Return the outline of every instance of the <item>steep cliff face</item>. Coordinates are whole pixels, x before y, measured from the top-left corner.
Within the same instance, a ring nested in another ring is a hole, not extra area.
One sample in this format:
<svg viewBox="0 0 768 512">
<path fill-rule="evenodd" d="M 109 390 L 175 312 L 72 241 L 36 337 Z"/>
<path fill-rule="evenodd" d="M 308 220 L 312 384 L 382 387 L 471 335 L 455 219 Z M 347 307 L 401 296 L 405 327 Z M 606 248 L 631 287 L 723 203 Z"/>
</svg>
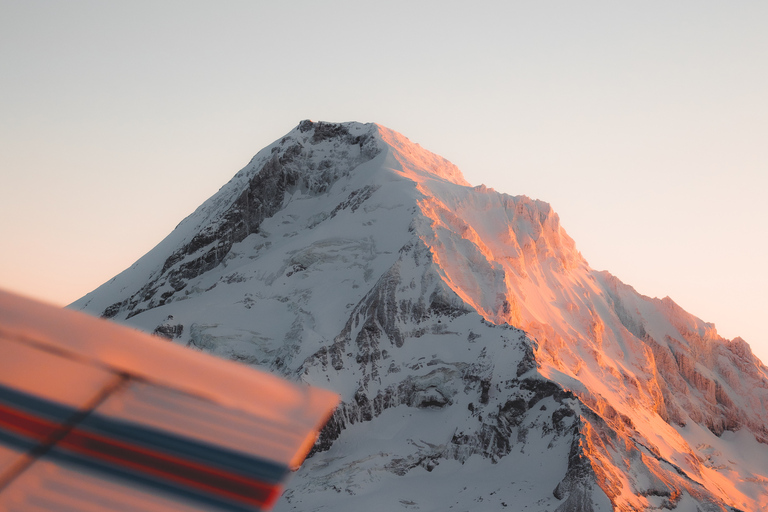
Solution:
<svg viewBox="0 0 768 512">
<path fill-rule="evenodd" d="M 454 189 L 440 184 L 420 203 L 427 219 L 424 240 L 429 245 L 446 283 L 474 310 L 494 324 L 512 323 L 537 341 L 535 355 L 541 374 L 572 392 L 604 425 L 598 429 L 595 419 L 585 422 L 591 430 L 613 438 L 614 442 L 590 442 L 583 453 L 592 460 L 599 483 L 615 507 L 642 510 L 653 505 L 646 495 L 652 491 L 635 479 L 620 476 L 640 471 L 660 474 L 655 461 L 659 459 L 687 474 L 695 484 L 671 474 L 660 477 L 669 496 L 693 496 L 701 503 L 750 503 L 750 496 L 760 495 L 759 504 L 767 498 L 763 480 L 758 480 L 743 494 L 719 483 L 723 476 L 703 471 L 710 443 L 693 443 L 687 439 L 690 424 L 707 428 L 716 438 L 726 432 L 749 431 L 759 442 L 766 443 L 768 394 L 766 369 L 740 339 L 729 341 L 718 336 L 714 327 L 687 313 L 668 298 L 661 300 L 644 297 L 606 272 L 592 271 L 560 226 L 558 218 L 548 204 L 522 197 L 510 197 L 481 187 Z M 625 461 L 637 459 L 636 453 L 644 454 L 639 463 Z M 745 474 L 739 481 L 750 481 Z"/>
<path fill-rule="evenodd" d="M 660 300 L 641 296 L 606 272 L 599 273 L 599 279 L 605 290 L 609 301 L 625 327 L 650 348 L 653 356 L 653 367 L 662 392 L 665 417 L 671 423 L 684 426 L 690 421 L 702 424 L 718 436 L 725 431 L 734 431 L 744 426 L 754 433 L 761 442 L 768 443 L 768 430 L 765 413 L 768 383 L 766 379 L 765 368 L 742 339 L 726 340 L 719 336 L 712 324 L 705 323 L 684 311 L 668 297 Z"/>
<path fill-rule="evenodd" d="M 127 322 L 168 339 L 337 391 L 344 399 L 277 509 L 356 510 L 373 502 L 382 509 L 489 509 L 581 511 L 598 510 L 757 510 L 768 506 L 768 372 L 742 340 L 721 339 L 713 327 L 683 311 L 670 300 L 645 298 L 608 273 L 591 270 L 547 203 L 468 185 L 456 167 L 391 130 L 375 125 L 303 122 L 282 139 L 258 153 L 247 167 L 131 268 L 74 304 L 78 308 Z"/>
</svg>

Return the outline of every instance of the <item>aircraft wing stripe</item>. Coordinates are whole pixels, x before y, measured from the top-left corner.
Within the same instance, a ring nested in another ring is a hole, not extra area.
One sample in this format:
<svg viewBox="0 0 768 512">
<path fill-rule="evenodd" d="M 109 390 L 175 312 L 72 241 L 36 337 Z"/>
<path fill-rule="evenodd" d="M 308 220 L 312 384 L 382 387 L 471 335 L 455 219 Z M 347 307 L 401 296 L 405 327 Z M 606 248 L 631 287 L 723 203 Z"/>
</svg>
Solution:
<svg viewBox="0 0 768 512">
<path fill-rule="evenodd" d="M 62 468 L 78 467 L 78 473 L 96 476 L 107 481 L 121 481 L 133 496 L 139 490 L 151 493 L 156 492 L 179 502 L 188 504 L 193 502 L 201 506 L 200 510 L 226 512 L 252 512 L 269 508 L 269 506 L 257 507 L 242 501 L 228 499 L 221 495 L 215 495 L 190 486 L 182 485 L 162 478 L 158 478 L 141 470 L 136 470 L 123 466 L 119 466 L 80 454 L 54 448 L 49 453 L 48 458 Z"/>
<path fill-rule="evenodd" d="M 278 483 L 289 473 L 288 467 L 271 461 L 248 455 L 200 441 L 193 440 L 135 423 L 102 416 L 95 413 L 84 420 L 78 427 L 79 431 L 105 437 L 152 451 L 214 467 L 218 467 L 269 483 Z"/>
<path fill-rule="evenodd" d="M 213 456 L 217 448 L 163 433 L 158 439 L 169 440 L 176 437 L 175 444 L 189 450 L 190 446 L 208 452 L 207 457 L 218 463 L 218 467 L 170 454 L 98 433 L 81 429 L 78 424 L 53 447 L 57 451 L 67 451 L 108 464 L 140 472 L 227 499 L 262 507 L 269 507 L 278 496 L 279 488 L 276 482 L 288 473 L 288 468 L 261 459 L 234 454 L 226 449 Z M 0 428 L 13 438 L 25 438 L 41 445 L 47 444 L 62 427 L 61 423 L 30 413 L 36 408 L 45 414 L 59 406 L 30 395 L 28 402 L 23 400 L 25 393 L 0 386 Z M 234 468 L 221 468 L 229 455 L 236 455 Z M 62 419 L 75 415 L 78 411 L 73 409 L 67 414 L 61 414 Z M 251 462 L 246 475 L 236 472 L 248 466 L 247 462 Z M 109 426 L 110 420 L 102 418 L 100 424 Z M 152 429 L 144 429 L 142 434 L 146 436 Z M 13 395 L 13 402 L 2 399 Z M 24 409 L 13 407 L 20 403 L 24 405 Z M 1 443 L 8 436 L 0 436 Z M 60 413 L 66 408 L 60 407 Z"/>
<path fill-rule="evenodd" d="M 32 415 L 23 411 L 16 410 L 5 404 L 0 403 L 0 427 L 15 434 L 30 438 L 42 444 L 51 436 L 60 430 L 60 424 Z"/>
<path fill-rule="evenodd" d="M 131 445 L 85 432 L 74 430 L 59 443 L 58 448 L 68 450 L 106 462 L 151 474 L 178 483 L 237 500 L 260 506 L 270 503 L 277 496 L 273 496 L 278 490 L 277 486 L 176 458 L 156 453 Z"/>
<path fill-rule="evenodd" d="M 63 423 L 70 419 L 76 411 L 71 407 L 65 406 L 4 385 L 0 383 L 0 404 L 5 404 L 6 406 L 15 410 L 22 411 L 50 420 L 56 423 Z"/>
</svg>

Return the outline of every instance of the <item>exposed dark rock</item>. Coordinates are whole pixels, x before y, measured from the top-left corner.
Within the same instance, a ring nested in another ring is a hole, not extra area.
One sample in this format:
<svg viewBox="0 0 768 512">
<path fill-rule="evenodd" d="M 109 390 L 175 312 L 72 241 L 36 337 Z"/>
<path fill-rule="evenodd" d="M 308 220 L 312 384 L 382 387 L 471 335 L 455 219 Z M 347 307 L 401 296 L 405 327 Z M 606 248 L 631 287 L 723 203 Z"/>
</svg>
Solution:
<svg viewBox="0 0 768 512">
<path fill-rule="evenodd" d="M 169 339 L 180 338 L 183 333 L 183 325 L 181 324 L 169 325 L 171 324 L 161 324 L 154 329 L 153 334 L 162 337 Z"/>
<path fill-rule="evenodd" d="M 361 189 L 355 190 L 351 192 L 346 200 L 335 207 L 331 212 L 330 216 L 334 217 L 342 210 L 348 209 L 353 212 L 357 210 L 364 202 L 368 200 L 379 187 L 370 185 Z"/>
<path fill-rule="evenodd" d="M 126 301 L 122 301 L 113 304 L 107 307 L 104 311 L 101 316 L 104 318 L 113 318 L 121 309 L 125 305 Z"/>
<path fill-rule="evenodd" d="M 564 419 L 575 415 L 575 413 L 572 409 L 568 408 L 562 408 L 562 407 L 552 412 L 552 422 L 554 427 L 560 429 L 564 428 Z"/>
<path fill-rule="evenodd" d="M 333 138 L 342 138 L 349 135 L 349 131 L 344 125 L 331 123 L 318 122 L 313 125 L 314 129 L 314 133 L 311 140 L 315 144 Z"/>
<path fill-rule="evenodd" d="M 500 418 L 502 418 L 507 421 L 510 425 L 515 426 L 519 425 L 522 420 L 523 415 L 528 411 L 529 407 L 525 400 L 518 398 L 513 400 L 509 400 L 502 406 L 500 406 L 498 414 Z"/>
<path fill-rule="evenodd" d="M 440 289 L 432 293 L 429 298 L 429 313 L 440 316 L 457 317 L 466 314 L 470 312 L 469 308 L 464 304 L 453 297 L 454 293 L 449 293 L 444 290 Z"/>
<path fill-rule="evenodd" d="M 553 491 L 554 496 L 560 500 L 566 500 L 556 508 L 556 512 L 593 512 L 594 508 L 591 495 L 595 484 L 596 477 L 589 459 L 584 453 L 581 435 L 576 435 L 573 440 L 569 454 L 568 465 L 565 476 Z M 575 428 L 580 429 L 582 422 L 578 422 Z"/>
<path fill-rule="evenodd" d="M 534 352 L 535 346 L 535 341 L 529 339 L 529 343 L 522 344 L 524 351 L 523 356 L 517 366 L 516 371 L 516 375 L 518 378 L 532 369 L 536 369 L 540 366 L 536 360 Z"/>
<path fill-rule="evenodd" d="M 302 133 L 314 130 L 311 142 L 315 144 L 331 139 L 339 139 L 339 143 L 359 148 L 359 151 L 341 151 L 335 160 L 323 160 L 317 169 L 305 153 L 305 147 L 298 141 L 277 150 L 250 179 L 247 186 L 223 212 L 185 244 L 166 258 L 159 275 L 126 300 L 111 305 L 102 312 L 103 317 L 114 318 L 120 311 L 129 310 L 128 317 L 137 315 L 132 309 L 138 304 L 146 304 L 141 311 L 160 306 L 173 299 L 176 293 L 184 289 L 189 281 L 217 267 L 229 254 L 234 244 L 242 241 L 251 234 L 258 233 L 264 220 L 273 216 L 283 208 L 283 202 L 286 195 L 300 189 L 309 194 L 322 194 L 337 180 L 348 173 L 356 166 L 376 156 L 380 150 L 374 138 L 369 135 L 352 136 L 344 125 L 303 121 L 298 128 Z M 350 208 L 353 212 L 376 191 L 376 187 L 367 187 L 350 195 L 348 201 L 339 205 L 338 209 Z M 156 292 L 168 286 L 159 299 L 155 298 Z M 286 137 L 281 141 L 285 144 L 290 140 Z"/>
</svg>

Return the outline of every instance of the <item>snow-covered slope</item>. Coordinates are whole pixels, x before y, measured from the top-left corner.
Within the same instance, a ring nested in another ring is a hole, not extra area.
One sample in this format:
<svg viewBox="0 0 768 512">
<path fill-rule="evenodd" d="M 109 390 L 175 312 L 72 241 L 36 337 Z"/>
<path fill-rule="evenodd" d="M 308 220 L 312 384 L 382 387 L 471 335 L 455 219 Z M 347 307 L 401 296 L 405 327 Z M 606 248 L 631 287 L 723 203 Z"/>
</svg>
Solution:
<svg viewBox="0 0 768 512">
<path fill-rule="evenodd" d="M 244 169 L 136 264 L 71 306 L 127 323 L 185 344 L 339 392 L 344 400 L 278 506 L 278 510 L 450 510 L 697 510 L 760 510 L 768 507 L 768 372 L 742 339 L 723 340 L 713 328 L 671 302 L 645 297 L 606 272 L 594 272 L 577 251 L 549 204 L 468 185 L 456 167 L 392 131 L 374 124 L 303 122 L 286 136 L 258 153 Z"/>
</svg>

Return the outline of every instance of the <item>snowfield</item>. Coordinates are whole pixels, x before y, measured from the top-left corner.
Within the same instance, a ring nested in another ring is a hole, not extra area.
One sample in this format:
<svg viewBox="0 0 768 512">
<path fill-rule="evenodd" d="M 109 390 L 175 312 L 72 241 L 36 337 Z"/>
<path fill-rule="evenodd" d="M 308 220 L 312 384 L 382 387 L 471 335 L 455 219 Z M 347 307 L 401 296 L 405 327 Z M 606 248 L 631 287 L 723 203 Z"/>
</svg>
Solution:
<svg viewBox="0 0 768 512">
<path fill-rule="evenodd" d="M 343 401 L 275 510 L 423 510 L 606 511 L 610 510 L 751 511 L 768 510 L 768 371 L 742 339 L 724 340 L 711 325 L 682 310 L 672 300 L 644 297 L 609 273 L 591 270 L 547 203 L 469 185 L 455 166 L 387 128 L 372 124 L 303 122 L 283 138 L 259 152 L 245 168 L 132 267 L 70 306 L 135 326 L 178 343 L 338 392 Z"/>
</svg>

